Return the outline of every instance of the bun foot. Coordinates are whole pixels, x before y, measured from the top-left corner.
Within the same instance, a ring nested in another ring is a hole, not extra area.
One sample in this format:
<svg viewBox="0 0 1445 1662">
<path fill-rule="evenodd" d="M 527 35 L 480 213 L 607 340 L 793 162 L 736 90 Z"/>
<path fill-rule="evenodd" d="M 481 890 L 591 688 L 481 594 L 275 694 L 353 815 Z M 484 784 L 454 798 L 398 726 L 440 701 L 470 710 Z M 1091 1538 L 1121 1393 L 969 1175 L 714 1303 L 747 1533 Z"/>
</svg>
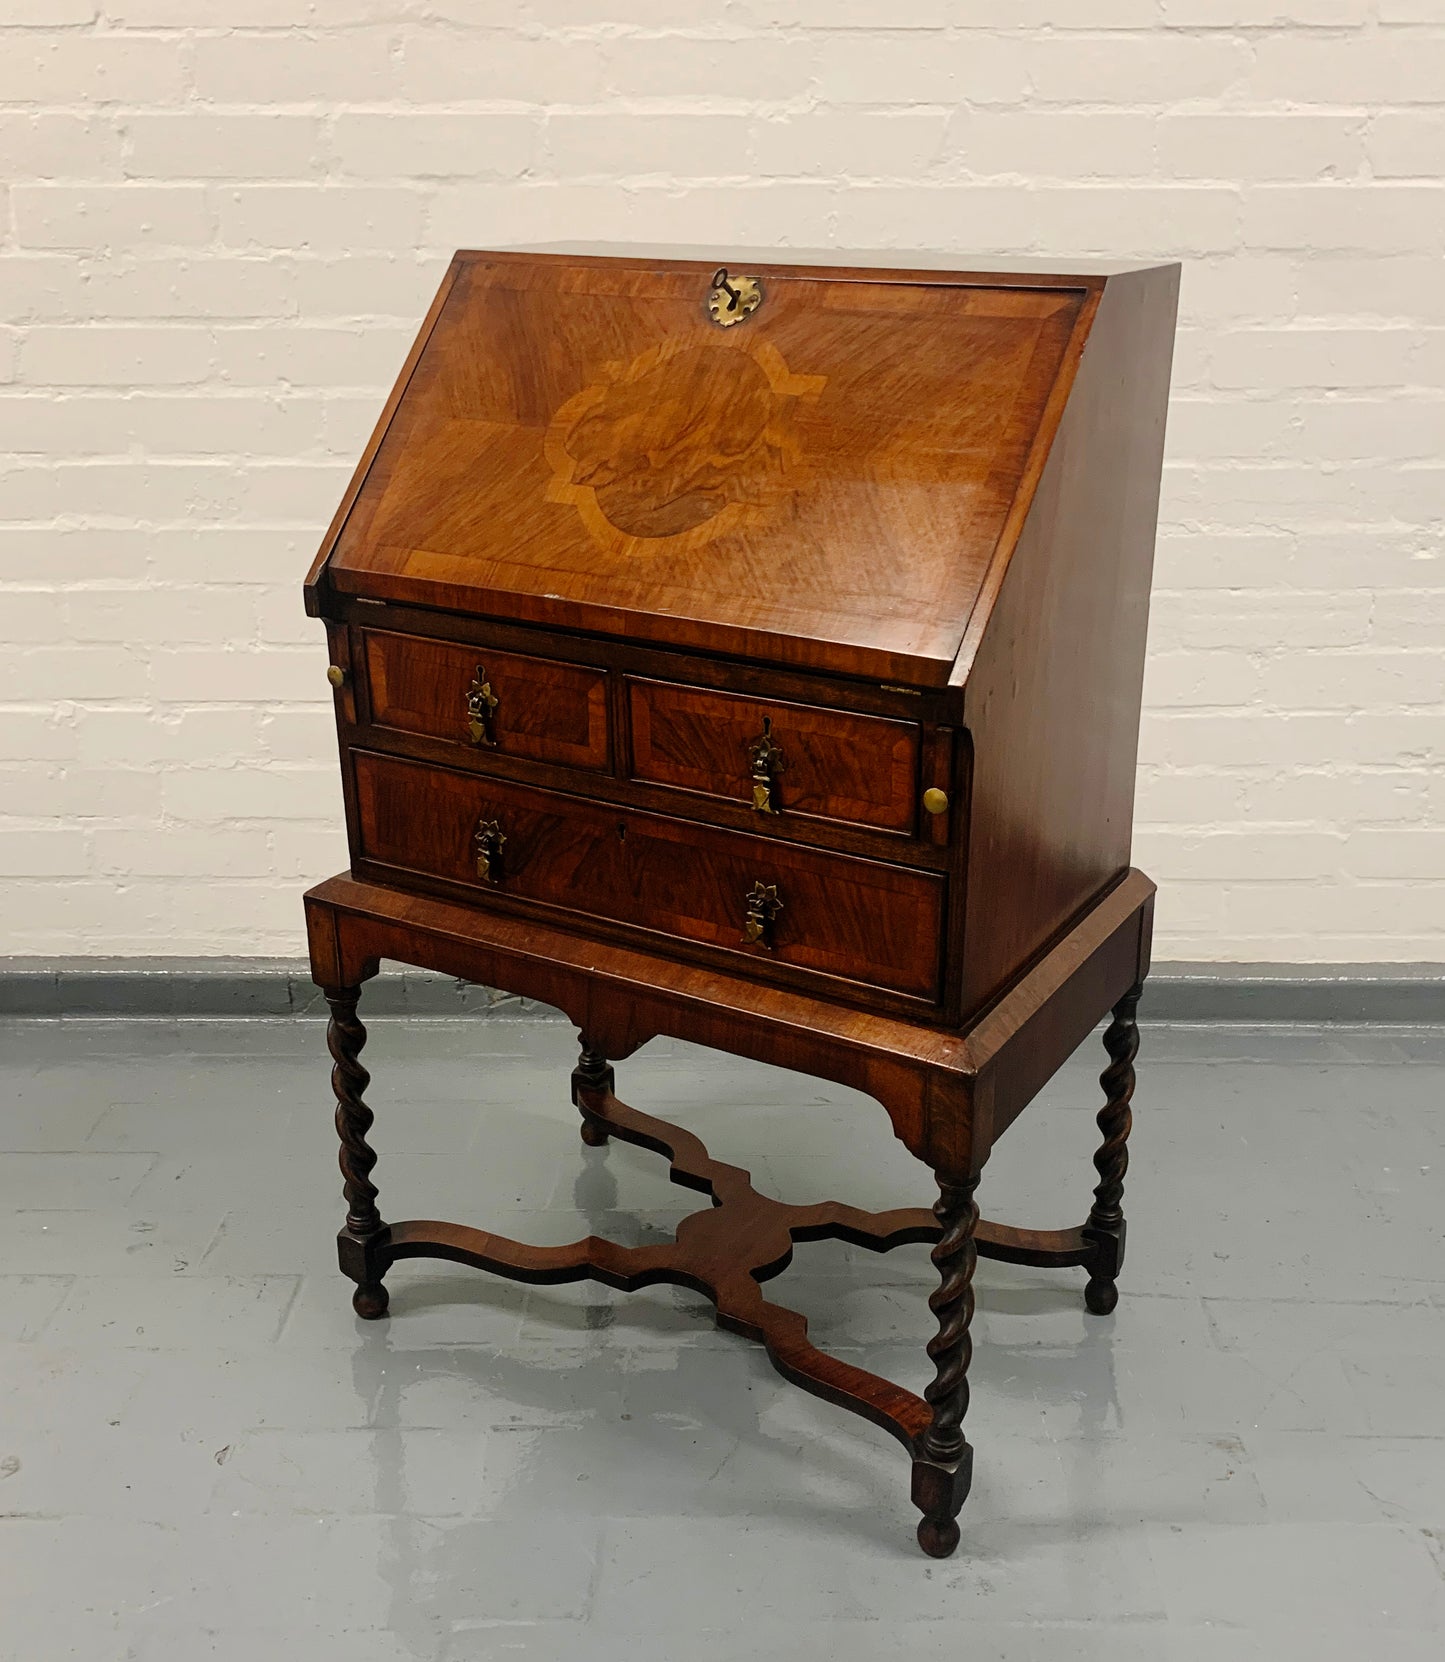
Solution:
<svg viewBox="0 0 1445 1662">
<path fill-rule="evenodd" d="M 961 1531 L 957 1519 L 933 1519 L 925 1517 L 917 1525 L 917 1538 L 922 1549 L 930 1557 L 941 1559 L 951 1556 L 959 1544 Z"/>
<path fill-rule="evenodd" d="M 912 1499 L 922 1515 L 917 1528 L 917 1539 L 923 1551 L 932 1558 L 945 1558 L 953 1554 L 961 1538 L 957 1517 L 971 1486 L 973 1450 L 965 1441 L 956 1460 L 945 1462 L 916 1457 L 912 1470 Z"/>
<path fill-rule="evenodd" d="M 1085 1302 L 1088 1310 L 1097 1315 L 1107 1315 L 1113 1312 L 1118 1302 L 1118 1290 L 1115 1281 L 1090 1278 L 1085 1289 Z"/>
<path fill-rule="evenodd" d="M 571 1077 L 571 1095 L 582 1116 L 581 1138 L 584 1144 L 590 1147 L 601 1147 L 609 1142 L 609 1133 L 604 1122 L 589 1113 L 583 1098 L 586 1092 L 611 1094 L 614 1088 L 614 1074 L 601 1051 L 591 1047 L 584 1036 L 579 1063 Z"/>
<path fill-rule="evenodd" d="M 377 1320 L 387 1315 L 389 1304 L 389 1293 L 383 1283 L 358 1285 L 352 1299 L 354 1310 L 359 1317 L 368 1320 Z"/>
</svg>

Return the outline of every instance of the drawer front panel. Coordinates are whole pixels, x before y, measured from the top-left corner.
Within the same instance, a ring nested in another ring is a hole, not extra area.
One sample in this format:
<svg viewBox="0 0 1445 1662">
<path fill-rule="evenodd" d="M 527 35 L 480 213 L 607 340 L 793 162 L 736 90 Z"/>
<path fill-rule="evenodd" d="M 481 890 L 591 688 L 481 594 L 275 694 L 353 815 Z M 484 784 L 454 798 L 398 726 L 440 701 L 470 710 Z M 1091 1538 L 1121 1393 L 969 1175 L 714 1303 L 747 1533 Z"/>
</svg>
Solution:
<svg viewBox="0 0 1445 1662">
<path fill-rule="evenodd" d="M 908 834 L 917 818 L 920 731 L 917 724 L 634 678 L 628 684 L 635 779 L 734 800 L 755 801 L 754 785 L 766 778 L 765 797 L 781 828 L 789 816 L 821 818 Z M 755 748 L 765 737 L 777 749 L 755 762 Z"/>
<path fill-rule="evenodd" d="M 763 974 L 775 963 L 931 999 L 937 998 L 945 883 L 941 877 L 580 800 L 507 782 L 354 750 L 360 853 L 379 864 L 662 933 L 754 960 Z M 744 944 L 755 885 L 775 890 L 772 902 L 752 904 L 764 924 L 759 944 Z M 489 881 L 479 873 L 477 830 L 493 822 L 497 829 L 488 846 Z"/>
<path fill-rule="evenodd" d="M 608 766 L 606 674 L 601 670 L 481 647 L 367 629 L 363 649 L 374 724 L 382 727 L 456 743 L 459 747 L 598 770 Z"/>
</svg>

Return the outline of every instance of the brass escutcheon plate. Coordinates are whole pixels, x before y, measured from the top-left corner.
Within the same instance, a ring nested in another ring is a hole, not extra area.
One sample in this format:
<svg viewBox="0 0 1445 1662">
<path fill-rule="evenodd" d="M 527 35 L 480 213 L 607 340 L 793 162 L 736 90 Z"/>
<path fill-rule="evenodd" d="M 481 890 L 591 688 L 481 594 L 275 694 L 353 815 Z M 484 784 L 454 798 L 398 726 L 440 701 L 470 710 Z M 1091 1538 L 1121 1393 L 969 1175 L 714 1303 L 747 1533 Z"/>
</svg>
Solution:
<svg viewBox="0 0 1445 1662">
<path fill-rule="evenodd" d="M 762 286 L 757 278 L 748 276 L 731 277 L 725 268 L 720 268 L 714 275 L 707 303 L 708 316 L 720 327 L 730 327 L 740 322 L 757 310 L 763 299 Z"/>
</svg>

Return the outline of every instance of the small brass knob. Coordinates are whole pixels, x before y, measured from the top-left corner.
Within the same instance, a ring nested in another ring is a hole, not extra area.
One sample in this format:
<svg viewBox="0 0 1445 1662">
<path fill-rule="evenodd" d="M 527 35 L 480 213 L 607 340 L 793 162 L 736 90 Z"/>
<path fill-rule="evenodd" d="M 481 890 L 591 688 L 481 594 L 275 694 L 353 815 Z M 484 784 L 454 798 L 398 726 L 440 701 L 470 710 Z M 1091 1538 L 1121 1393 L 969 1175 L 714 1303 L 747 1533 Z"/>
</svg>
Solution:
<svg viewBox="0 0 1445 1662">
<path fill-rule="evenodd" d="M 341 666 L 331 663 L 326 672 L 327 679 L 334 688 L 339 688 L 344 685 L 346 678 L 346 672 Z"/>
<path fill-rule="evenodd" d="M 936 787 L 930 787 L 923 792 L 922 801 L 925 810 L 932 815 L 939 815 L 947 811 L 949 804 L 947 793 Z"/>
</svg>

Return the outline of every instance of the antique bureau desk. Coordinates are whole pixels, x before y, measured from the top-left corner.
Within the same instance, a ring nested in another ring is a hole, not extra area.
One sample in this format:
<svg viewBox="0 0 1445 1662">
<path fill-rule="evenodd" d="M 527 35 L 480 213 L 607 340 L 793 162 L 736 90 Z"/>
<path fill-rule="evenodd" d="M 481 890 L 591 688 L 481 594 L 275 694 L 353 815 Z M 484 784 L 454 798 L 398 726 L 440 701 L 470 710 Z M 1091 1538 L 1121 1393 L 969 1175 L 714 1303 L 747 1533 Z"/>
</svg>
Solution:
<svg viewBox="0 0 1445 1662">
<path fill-rule="evenodd" d="M 1129 864 L 1138 720 L 1178 268 L 1158 265 L 991 272 L 952 258 L 799 257 L 539 251 L 456 255 L 308 576 L 306 605 L 327 627 L 352 866 L 305 897 L 313 975 L 327 995 L 346 1203 L 339 1258 L 361 1317 L 385 1316 L 389 1265 L 409 1256 L 447 1259 L 538 1284 L 592 1277 L 621 1290 L 672 1281 L 708 1295 L 720 1325 L 760 1341 L 787 1379 L 890 1430 L 909 1450 L 924 1551 L 952 1553 L 973 1457 L 964 1433 L 975 1256 L 1085 1269 L 1089 1311 L 1115 1308 L 1139 989 L 1148 964 L 1153 885 Z M 709 1198 L 666 1245 L 531 1247 L 456 1223 L 382 1221 L 373 1174 L 358 991 L 386 957 L 560 1006 L 581 1034 L 572 1092 L 589 1145 L 617 1137 L 666 1156 L 673 1180 Z M 934 1173 L 926 1207 L 869 1215 L 841 1202 L 791 1207 L 757 1195 L 744 1171 L 712 1160 L 696 1137 L 619 1102 L 610 1065 L 662 1033 L 848 1084 L 878 1100 L 903 1144 Z M 881 1251 L 907 1241 L 932 1243 L 931 1381 L 921 1397 L 811 1346 L 803 1317 L 764 1296 L 797 1242 L 826 1237 Z M 974 1190 L 994 1142 L 1109 1011 L 1094 1204 L 1082 1226 L 1046 1232 L 979 1221 Z"/>
</svg>

